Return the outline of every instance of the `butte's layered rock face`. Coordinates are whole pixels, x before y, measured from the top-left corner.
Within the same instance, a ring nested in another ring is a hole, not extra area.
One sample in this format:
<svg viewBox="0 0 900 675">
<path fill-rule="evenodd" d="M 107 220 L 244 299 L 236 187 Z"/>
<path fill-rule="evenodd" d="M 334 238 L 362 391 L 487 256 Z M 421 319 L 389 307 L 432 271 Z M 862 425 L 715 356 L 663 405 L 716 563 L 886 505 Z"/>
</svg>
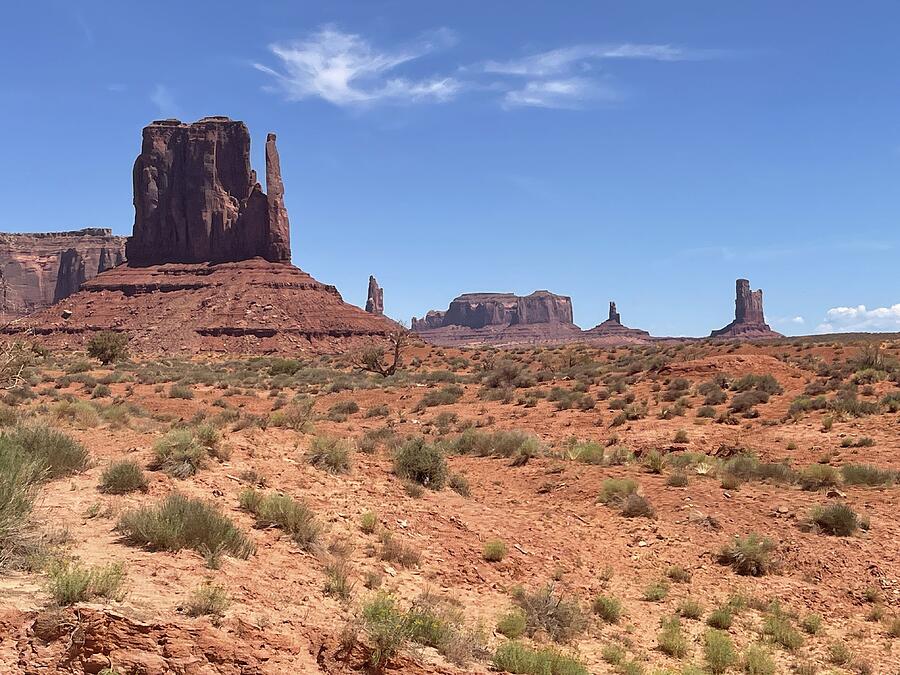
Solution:
<svg viewBox="0 0 900 675">
<path fill-rule="evenodd" d="M 721 329 L 712 331 L 710 337 L 723 338 L 754 339 L 784 337 L 779 333 L 773 331 L 765 321 L 763 310 L 763 294 L 762 290 L 751 291 L 749 280 L 745 279 L 737 279 L 736 284 L 735 313 L 735 320 Z"/>
<path fill-rule="evenodd" d="M 19 318 L 43 309 L 77 291 L 83 282 L 123 262 L 125 254 L 126 237 L 112 235 L 112 230 L 101 228 L 89 228 L 70 232 L 22 234 L 0 234 L 0 311 L 3 321 Z"/>
<path fill-rule="evenodd" d="M 79 292 L 17 324 L 12 330 L 30 330 L 61 342 L 84 341 L 97 330 L 123 331 L 129 334 L 131 348 L 136 352 L 209 351 L 252 353 L 302 350 L 341 351 L 357 341 L 383 337 L 398 329 L 393 321 L 344 302 L 339 292 L 290 264 L 289 230 L 274 134 L 266 142 L 267 194 L 263 193 L 249 164 L 250 138 L 244 123 L 211 116 L 191 125 L 175 121 L 155 122 L 144 129 L 142 151 L 134 166 L 135 235 L 127 242 L 128 263 L 107 271 L 82 284 Z M 66 290 L 82 275 L 84 256 L 67 254 L 59 288 Z"/>
<path fill-rule="evenodd" d="M 232 262 L 258 257 L 274 262 L 290 262 L 289 222 L 284 205 L 280 163 L 274 135 L 269 133 L 266 144 L 266 186 L 269 194 L 264 193 L 250 164 L 250 134 L 244 123 L 223 117 L 208 117 L 191 124 L 170 120 L 157 121 L 144 128 L 142 147 L 133 169 L 135 220 L 133 234 L 127 245 L 128 262 L 134 266 L 170 263 Z"/>
<path fill-rule="evenodd" d="M 368 285 L 368 292 L 365 310 L 369 313 L 379 316 L 383 316 L 384 310 L 383 289 L 379 286 L 375 277 L 370 275 Z"/>
<path fill-rule="evenodd" d="M 610 301 L 608 319 L 591 329 L 584 331 L 585 340 L 592 343 L 600 342 L 610 344 L 643 343 L 652 339 L 647 331 L 626 327 L 621 322 L 621 315 L 617 310 L 615 302 Z"/>
<path fill-rule="evenodd" d="M 572 322 L 573 316 L 571 298 L 544 291 L 536 291 L 528 296 L 518 296 L 508 293 L 470 293 L 461 295 L 453 300 L 446 311 L 429 311 L 423 319 L 412 318 L 412 330 L 429 342 L 441 345 L 506 344 L 537 344 L 556 343 L 577 340 L 582 331 Z"/>
</svg>

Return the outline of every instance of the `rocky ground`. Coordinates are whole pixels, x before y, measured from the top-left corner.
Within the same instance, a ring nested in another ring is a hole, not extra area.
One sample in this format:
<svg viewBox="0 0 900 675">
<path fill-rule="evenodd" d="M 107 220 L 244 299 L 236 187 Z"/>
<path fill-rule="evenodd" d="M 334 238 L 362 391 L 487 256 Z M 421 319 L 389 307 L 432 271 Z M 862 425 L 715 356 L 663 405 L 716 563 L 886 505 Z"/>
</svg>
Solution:
<svg viewBox="0 0 900 675">
<path fill-rule="evenodd" d="M 0 581 L 0 671 L 31 673 L 249 673 L 326 672 L 480 673 L 495 670 L 526 673 L 900 673 L 900 526 L 896 520 L 900 343 L 781 341 L 762 345 L 693 343 L 603 349 L 580 347 L 503 350 L 408 347 L 405 368 L 387 378 L 354 370 L 351 357 L 122 362 L 108 367 L 81 354 L 50 353 L 25 371 L 27 383 L 6 392 L 0 459 L 45 424 L 80 443 L 90 458 L 37 481 L 27 523 L 0 523 L 5 569 Z M 175 492 L 210 504 L 234 524 L 246 548 L 141 546 L 127 524 L 135 509 L 157 505 Z M 146 479 L 146 488 L 111 495 L 129 484 L 109 477 L 111 464 L 125 461 Z M 262 517 L 257 497 L 286 494 L 295 504 Z M 740 556 L 721 557 L 738 536 Z M 312 511 L 312 521 L 297 519 L 300 503 Z M 638 495 L 617 501 L 615 489 Z"/>
</svg>

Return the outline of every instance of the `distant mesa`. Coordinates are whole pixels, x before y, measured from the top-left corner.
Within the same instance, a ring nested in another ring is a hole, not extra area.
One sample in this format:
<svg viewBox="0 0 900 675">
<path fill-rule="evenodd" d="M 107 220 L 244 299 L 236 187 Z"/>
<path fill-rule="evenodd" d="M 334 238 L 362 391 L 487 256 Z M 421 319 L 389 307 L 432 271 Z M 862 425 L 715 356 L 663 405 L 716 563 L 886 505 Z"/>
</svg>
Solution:
<svg viewBox="0 0 900 675">
<path fill-rule="evenodd" d="M 736 279 L 735 320 L 721 329 L 712 331 L 710 337 L 717 338 L 742 339 L 759 339 L 784 337 L 783 335 L 772 330 L 765 321 L 763 310 L 763 294 L 762 290 L 751 291 L 749 279 Z"/>
<path fill-rule="evenodd" d="M 265 151 L 267 193 L 263 192 L 250 165 L 250 135 L 244 123 L 224 117 L 207 117 L 189 125 L 176 120 L 155 121 L 144 129 L 142 148 L 134 166 L 135 229 L 126 246 L 128 262 L 79 284 L 92 265 L 83 254 L 65 252 L 58 288 L 64 294 L 78 283 L 82 290 L 21 321 L 16 327 L 65 341 L 84 340 L 95 330 L 127 331 L 135 351 L 154 353 L 176 350 L 251 353 L 291 350 L 340 351 L 359 340 L 384 337 L 397 329 L 392 321 L 344 302 L 336 287 L 321 283 L 291 264 L 289 227 L 275 134 L 268 134 Z M 111 257 L 99 255 L 97 268 L 107 265 Z"/>
<path fill-rule="evenodd" d="M 610 301 L 608 319 L 591 329 L 584 331 L 585 336 L 589 341 L 606 340 L 612 344 L 619 343 L 641 343 L 651 340 L 651 336 L 647 331 L 626 327 L 621 322 L 621 316 L 616 307 L 616 303 Z"/>
<path fill-rule="evenodd" d="M 574 324 L 571 298 L 540 290 L 523 297 L 510 293 L 468 293 L 459 296 L 452 301 L 446 311 L 431 310 L 421 319 L 413 317 L 411 324 L 413 331 L 432 344 L 447 346 L 468 346 L 482 344 L 504 345 L 523 344 L 558 344 L 577 341 L 582 338 L 582 330 Z"/>
<path fill-rule="evenodd" d="M 84 282 L 124 261 L 126 237 L 112 235 L 112 230 L 104 228 L 87 228 L 79 230 L 47 233 L 22 233 L 16 234 L 0 233 L 0 319 L 2 323 L 23 317 L 46 308 L 76 292 Z"/>
<path fill-rule="evenodd" d="M 379 286 L 375 276 L 370 276 L 368 284 L 367 302 L 365 308 L 366 312 L 379 316 L 384 316 L 384 310 L 383 289 Z"/>
</svg>

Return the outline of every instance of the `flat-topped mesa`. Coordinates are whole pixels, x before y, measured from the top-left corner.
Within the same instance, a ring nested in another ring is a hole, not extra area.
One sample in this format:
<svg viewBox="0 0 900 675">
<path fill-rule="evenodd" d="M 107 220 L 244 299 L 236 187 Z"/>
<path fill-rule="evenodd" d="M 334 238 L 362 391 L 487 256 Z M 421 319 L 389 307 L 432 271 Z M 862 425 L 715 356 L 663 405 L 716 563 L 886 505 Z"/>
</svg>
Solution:
<svg viewBox="0 0 900 675">
<path fill-rule="evenodd" d="M 739 338 L 766 338 L 783 337 L 780 333 L 773 331 L 765 322 L 763 310 L 763 294 L 762 290 L 751 291 L 749 279 L 736 279 L 735 320 L 721 329 L 712 331 L 710 337 Z"/>
<path fill-rule="evenodd" d="M 265 149 L 267 194 L 263 192 L 250 165 L 250 135 L 245 123 L 216 115 L 188 124 L 175 120 L 156 121 L 144 128 L 141 152 L 135 162 L 133 174 L 135 217 L 133 233 L 127 243 L 127 257 L 130 266 L 146 266 L 169 263 L 216 263 L 241 261 L 259 256 L 271 262 L 290 262 L 290 240 L 288 216 L 284 204 L 280 163 L 273 133 L 268 135 Z"/>
<path fill-rule="evenodd" d="M 368 292 L 365 310 L 371 314 L 379 316 L 383 316 L 384 312 L 383 293 L 383 289 L 379 286 L 375 277 L 370 275 L 368 285 Z"/>
<path fill-rule="evenodd" d="M 429 312 L 424 320 L 429 321 L 428 328 L 452 326 L 462 326 L 475 329 L 493 326 L 523 325 L 553 323 L 571 324 L 573 316 L 571 298 L 540 290 L 527 296 L 519 296 L 509 293 L 469 293 L 461 295 L 454 299 L 445 313 Z M 433 324 L 440 315 L 440 326 Z M 415 324 L 420 324 L 420 320 L 415 320 Z"/>
</svg>

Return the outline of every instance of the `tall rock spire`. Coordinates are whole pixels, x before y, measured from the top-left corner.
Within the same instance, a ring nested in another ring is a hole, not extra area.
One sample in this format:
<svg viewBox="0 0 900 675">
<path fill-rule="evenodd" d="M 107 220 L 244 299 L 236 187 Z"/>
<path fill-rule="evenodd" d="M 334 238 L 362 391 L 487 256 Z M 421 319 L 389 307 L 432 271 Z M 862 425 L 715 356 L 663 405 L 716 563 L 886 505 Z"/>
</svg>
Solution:
<svg viewBox="0 0 900 675">
<path fill-rule="evenodd" d="M 759 338 L 782 337 L 779 333 L 773 331 L 765 321 L 763 309 L 763 294 L 762 290 L 751 291 L 749 279 L 737 279 L 735 295 L 735 320 L 723 328 L 712 332 L 710 337 L 736 338 Z"/>
<path fill-rule="evenodd" d="M 379 316 L 383 316 L 384 311 L 383 298 L 383 290 L 378 284 L 374 276 L 370 276 L 368 284 L 368 295 L 365 310 L 370 313 Z"/>
<path fill-rule="evenodd" d="M 287 211 L 284 204 L 284 187 L 281 175 L 280 159 L 276 144 L 276 137 L 275 133 L 268 133 L 265 148 L 266 176 L 266 184 L 268 207 L 268 237 L 266 258 L 273 261 L 287 261 L 291 260 L 290 239 L 290 229 Z"/>
</svg>

